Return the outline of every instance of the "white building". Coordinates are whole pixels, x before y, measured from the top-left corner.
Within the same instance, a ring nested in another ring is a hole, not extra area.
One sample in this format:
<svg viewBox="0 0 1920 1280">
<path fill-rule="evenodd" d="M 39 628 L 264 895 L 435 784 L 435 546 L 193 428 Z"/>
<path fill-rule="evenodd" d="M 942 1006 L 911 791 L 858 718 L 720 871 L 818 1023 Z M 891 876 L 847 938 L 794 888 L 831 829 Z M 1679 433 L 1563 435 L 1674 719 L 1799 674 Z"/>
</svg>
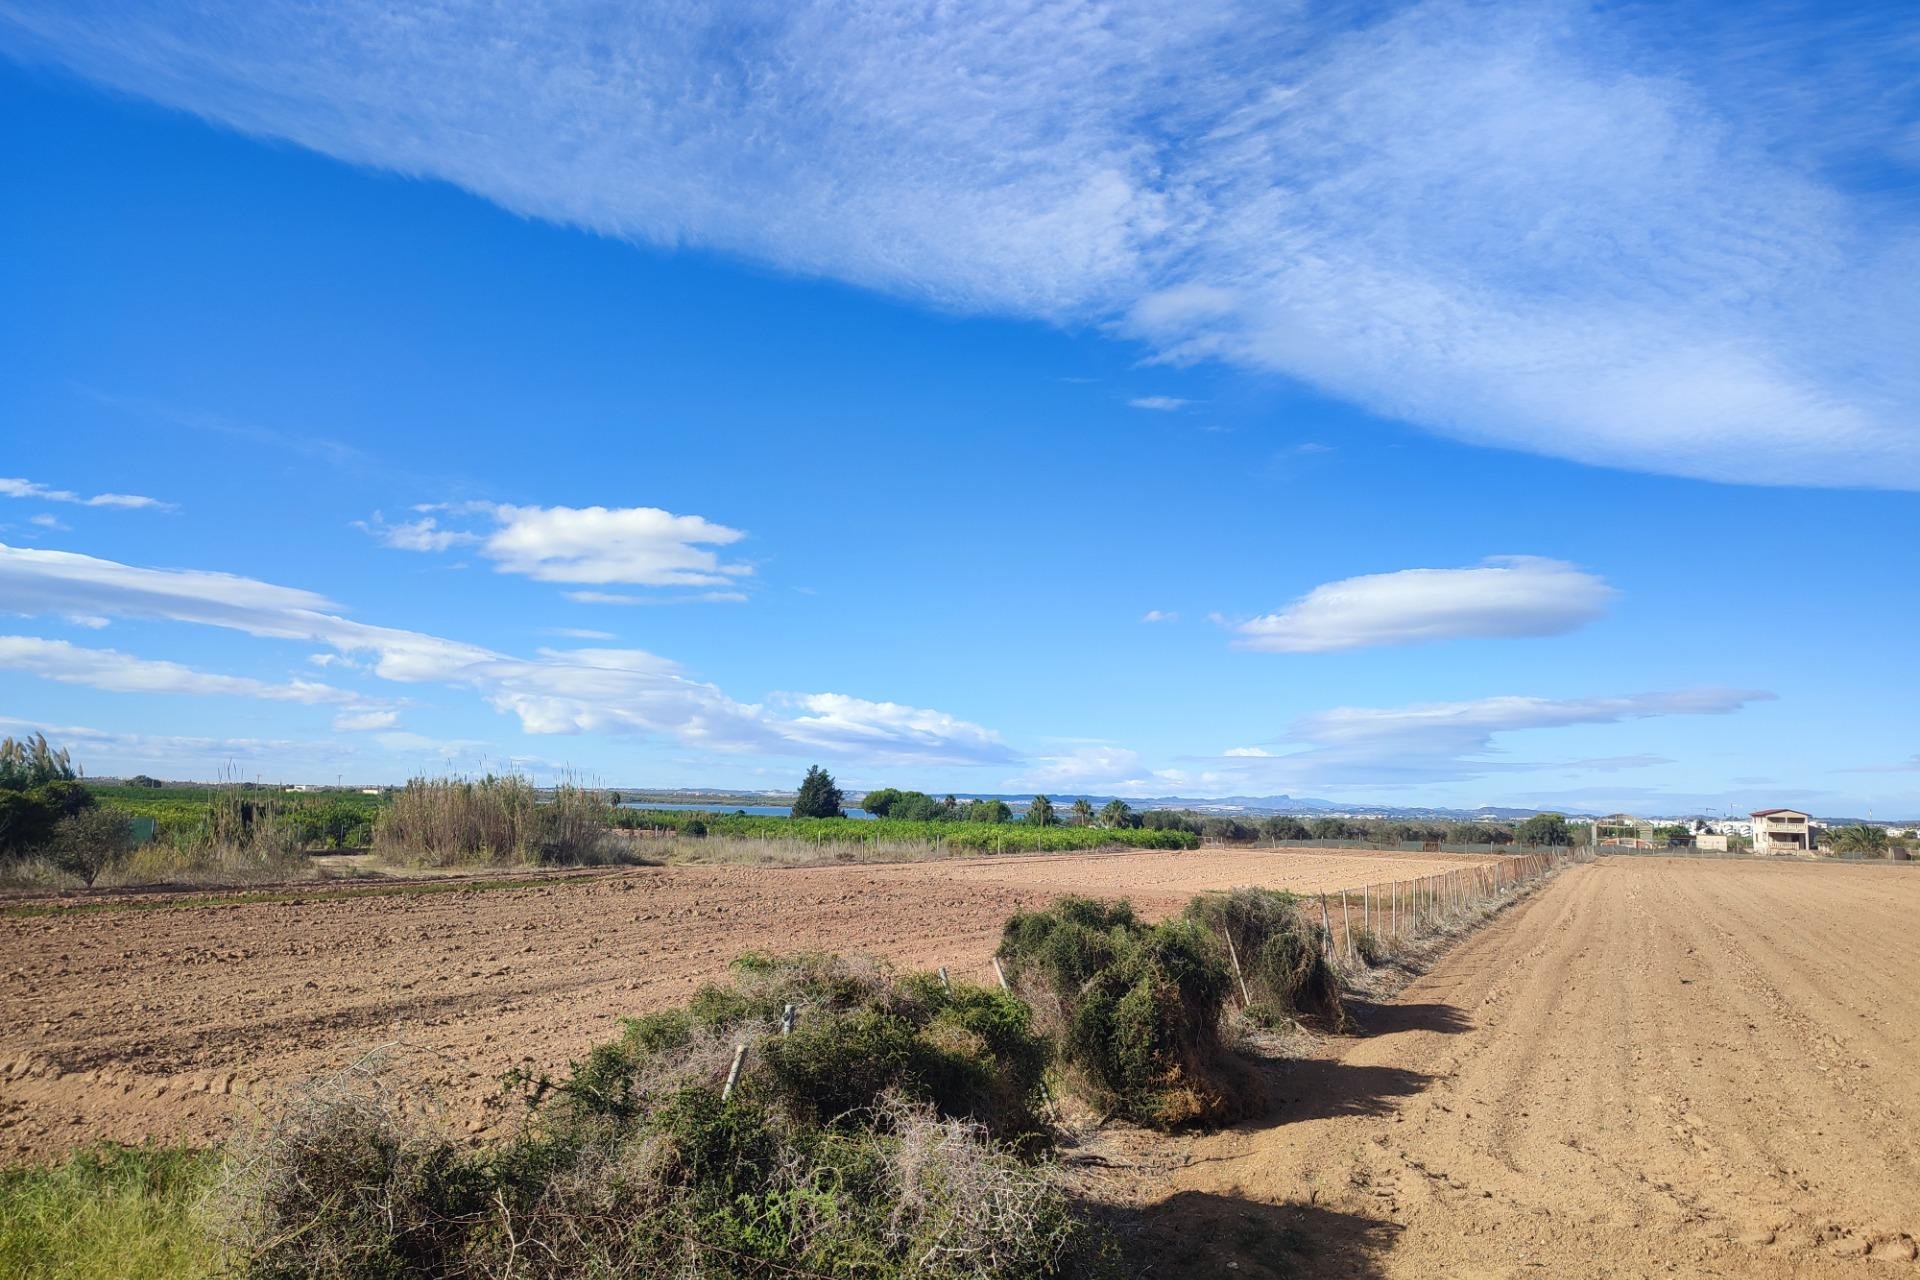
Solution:
<svg viewBox="0 0 1920 1280">
<path fill-rule="evenodd" d="M 1781 808 L 1755 811 L 1751 815 L 1754 853 L 1764 855 L 1781 855 L 1812 852 L 1813 834 L 1810 815 L 1801 811 Z"/>
</svg>

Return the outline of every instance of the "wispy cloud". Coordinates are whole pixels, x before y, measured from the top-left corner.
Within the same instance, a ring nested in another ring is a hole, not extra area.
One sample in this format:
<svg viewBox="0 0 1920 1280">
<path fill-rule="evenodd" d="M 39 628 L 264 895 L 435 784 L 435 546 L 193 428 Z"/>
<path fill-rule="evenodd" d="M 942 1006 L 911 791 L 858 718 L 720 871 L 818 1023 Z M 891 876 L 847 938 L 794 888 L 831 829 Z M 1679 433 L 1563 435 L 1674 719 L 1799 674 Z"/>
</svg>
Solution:
<svg viewBox="0 0 1920 1280">
<path fill-rule="evenodd" d="M 518 657 L 449 638 L 355 621 L 315 593 L 222 573 L 140 567 L 70 552 L 0 546 L 0 599 L 11 613 L 155 618 L 231 629 L 258 637 L 324 644 L 343 656 L 368 659 L 367 670 L 386 681 L 468 687 L 531 734 L 610 733 L 656 736 L 711 750 L 948 763 L 1000 761 L 1008 757 L 993 731 L 938 711 L 826 692 L 788 695 L 797 715 L 731 698 L 715 686 L 692 678 L 671 660 L 640 650 L 607 648 L 541 649 L 532 657 Z M 104 665 L 186 683 L 199 674 L 116 655 Z M 68 652 L 60 660 L 78 666 L 84 659 Z M 35 661 L 53 662 L 43 647 Z"/>
<path fill-rule="evenodd" d="M 176 509 L 175 504 L 144 496 L 111 492 L 87 495 L 20 478 L 0 478 L 0 497 L 35 500 L 100 508 L 168 510 Z M 49 517 L 35 517 L 35 522 L 50 527 L 60 527 Z"/>
<path fill-rule="evenodd" d="M 281 137 L 349 161 L 448 180 L 520 213 L 668 246 L 698 244 L 948 307 L 1105 326 L 1174 361 L 1211 359 L 1274 372 L 1454 437 L 1609 465 L 1743 482 L 1920 486 L 1920 300 L 1904 285 L 1920 268 L 1913 206 L 1850 186 L 1847 174 L 1914 162 L 1903 58 L 1920 26 L 1911 6 L 1725 24 L 1727 39 L 1648 40 L 1635 10 L 1534 0 L 1494 7 L 1447 1 L 1369 9 L 1121 0 L 1105 6 L 777 6 L 744 21 L 734 9 L 683 3 L 590 9 L 452 4 L 402 10 L 376 0 L 123 6 L 96 0 L 13 0 L 0 22 L 0 45 L 262 136 Z"/>
<path fill-rule="evenodd" d="M 0 669 L 18 671 L 54 681 L 82 685 L 110 692 L 224 695 L 311 704 L 364 702 L 360 695 L 318 682 L 299 680 L 278 683 L 246 677 L 204 672 L 169 661 L 146 659 L 115 650 L 80 647 L 66 641 L 15 635 L 0 636 Z"/>
<path fill-rule="evenodd" d="M 708 591 L 666 596 L 644 596 L 627 593 L 584 590 L 562 592 L 565 599 L 582 604 L 626 606 L 666 606 L 696 603 L 744 603 L 749 599 L 745 593 L 736 591 Z"/>
<path fill-rule="evenodd" d="M 1863 773 L 1904 773 L 1911 772 L 1920 773 L 1920 754 L 1916 754 L 1904 761 L 1886 764 L 1859 766 L 1838 770 L 1838 772 Z"/>
<path fill-rule="evenodd" d="M 1160 623 L 1168 623 L 1177 621 L 1179 617 L 1178 612 L 1155 609 L 1151 609 L 1141 616 L 1140 621 L 1147 624 Z"/>
<path fill-rule="evenodd" d="M 1193 403 L 1191 400 L 1163 395 L 1151 395 L 1130 399 L 1127 404 L 1133 408 L 1151 411 L 1174 412 L 1182 409 Z"/>
<path fill-rule="evenodd" d="M 562 627 L 542 628 L 542 634 L 568 639 L 602 641 L 615 639 L 615 633 L 595 629 Z"/>
<path fill-rule="evenodd" d="M 1762 690 L 1700 689 L 1567 699 L 1515 696 L 1381 708 L 1341 707 L 1301 717 L 1271 743 L 1240 746 L 1166 767 L 1148 768 L 1134 750 L 1104 744 L 1037 759 L 1018 783 L 1140 795 L 1159 794 L 1212 795 L 1408 787 L 1548 771 L 1611 772 L 1672 763 L 1649 754 L 1576 760 L 1530 759 L 1505 752 L 1500 739 L 1509 734 L 1677 716 L 1729 715 L 1775 696 Z"/>
<path fill-rule="evenodd" d="M 1402 645 L 1465 637 L 1533 637 L 1563 634 L 1598 619 L 1618 593 L 1600 578 L 1561 561 L 1531 556 L 1492 557 L 1477 567 L 1454 569 L 1414 569 L 1357 577 L 1321 585 L 1282 610 L 1238 624 L 1235 647 L 1272 652 L 1321 652 L 1385 645 Z"/>
</svg>

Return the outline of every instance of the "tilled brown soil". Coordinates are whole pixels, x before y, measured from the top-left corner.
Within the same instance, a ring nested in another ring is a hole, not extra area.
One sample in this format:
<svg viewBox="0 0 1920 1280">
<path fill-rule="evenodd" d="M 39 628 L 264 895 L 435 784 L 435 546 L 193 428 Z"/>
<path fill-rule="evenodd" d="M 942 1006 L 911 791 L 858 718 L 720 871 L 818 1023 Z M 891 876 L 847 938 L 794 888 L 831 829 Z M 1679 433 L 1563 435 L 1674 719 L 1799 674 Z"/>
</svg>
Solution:
<svg viewBox="0 0 1920 1280">
<path fill-rule="evenodd" d="M 1454 950 L 1394 999 L 1364 1012 L 1367 1031 L 1282 1070 L 1278 1109 L 1258 1126 L 1200 1141 L 1151 1220 L 1157 1275 L 1360 1277 L 1850 1276 L 1912 1274 L 1920 1223 L 1920 874 L 1905 868 L 1614 858 L 1572 869 Z"/>
<path fill-rule="evenodd" d="M 402 1072 L 437 1091 L 457 1122 L 485 1128 L 483 1103 L 508 1067 L 557 1068 L 615 1032 L 618 1017 L 676 1003 L 745 950 L 833 949 L 990 980 L 989 959 L 1006 916 L 1066 892 L 1129 897 L 1149 917 L 1178 908 L 1195 892 L 1250 883 L 1319 892 L 1454 869 L 1468 859 L 1339 851 L 1207 852 L 1020 857 L 811 869 L 720 867 L 641 868 L 473 890 L 372 897 L 301 888 L 299 902 L 216 901 L 212 904 L 0 918 L 0 1160 L 49 1155 L 96 1138 L 212 1141 L 225 1133 L 233 1115 L 287 1085 L 397 1041 Z"/>
</svg>

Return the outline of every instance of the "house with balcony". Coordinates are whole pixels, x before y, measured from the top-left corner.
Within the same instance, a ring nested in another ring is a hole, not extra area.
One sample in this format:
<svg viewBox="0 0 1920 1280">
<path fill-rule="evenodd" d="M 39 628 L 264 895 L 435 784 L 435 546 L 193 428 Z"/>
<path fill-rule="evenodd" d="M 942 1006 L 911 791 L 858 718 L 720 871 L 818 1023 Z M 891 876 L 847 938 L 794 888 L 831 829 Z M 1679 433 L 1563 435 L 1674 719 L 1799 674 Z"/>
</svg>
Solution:
<svg viewBox="0 0 1920 1280">
<path fill-rule="evenodd" d="M 1759 855 L 1809 854 L 1813 848 L 1813 833 L 1810 815 L 1804 812 L 1790 809 L 1778 808 L 1751 812 L 1753 852 Z"/>
</svg>

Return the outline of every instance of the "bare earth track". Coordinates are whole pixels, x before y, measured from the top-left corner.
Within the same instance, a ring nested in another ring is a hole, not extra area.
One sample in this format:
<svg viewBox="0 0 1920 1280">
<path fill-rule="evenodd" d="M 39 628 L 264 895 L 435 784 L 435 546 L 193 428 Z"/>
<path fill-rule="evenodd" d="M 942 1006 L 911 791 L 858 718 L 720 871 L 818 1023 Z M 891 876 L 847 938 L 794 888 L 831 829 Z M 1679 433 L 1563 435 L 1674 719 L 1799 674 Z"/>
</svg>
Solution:
<svg viewBox="0 0 1920 1280">
<path fill-rule="evenodd" d="M 615 1033 L 619 1017 L 677 1003 L 745 951 L 837 950 L 990 980 L 989 960 L 1006 916 L 1068 892 L 1129 897 L 1148 916 L 1175 910 L 1197 891 L 1250 884 L 1319 892 L 1452 869 L 1476 859 L 1337 851 L 1212 851 L 986 858 L 921 863 L 817 868 L 674 867 L 582 874 L 495 887 L 371 897 L 317 887 L 293 888 L 297 902 L 257 902 L 238 894 L 155 910 L 111 909 L 0 918 L 0 1161 L 55 1154 L 95 1138 L 205 1142 L 221 1138 L 235 1113 L 277 1086 L 340 1065 L 376 1046 L 403 1040 L 412 1078 L 437 1090 L 458 1118 L 483 1129 L 482 1101 L 512 1065 L 557 1068 Z"/>
<path fill-rule="evenodd" d="M 1572 869 L 1457 948 L 1393 1000 L 1364 1012 L 1368 1032 L 1282 1070 L 1280 1107 L 1257 1128 L 1201 1140 L 1153 1220 L 1158 1275 L 1401 1277 L 1849 1276 L 1911 1273 L 1920 1226 L 1920 873 L 1903 868 L 1614 857 Z"/>
</svg>

